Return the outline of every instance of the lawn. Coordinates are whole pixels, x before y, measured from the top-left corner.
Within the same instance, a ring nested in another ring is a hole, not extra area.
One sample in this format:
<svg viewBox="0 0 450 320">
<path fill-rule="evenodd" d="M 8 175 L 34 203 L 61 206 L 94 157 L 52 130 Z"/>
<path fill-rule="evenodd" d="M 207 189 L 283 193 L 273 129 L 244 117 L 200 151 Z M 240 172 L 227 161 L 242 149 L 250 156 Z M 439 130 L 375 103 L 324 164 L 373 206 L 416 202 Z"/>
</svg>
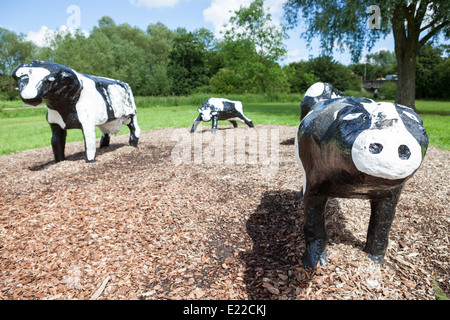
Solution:
<svg viewBox="0 0 450 320">
<path fill-rule="evenodd" d="M 46 109 L 24 109 L 21 102 L 0 102 L 0 154 L 7 154 L 50 145 L 51 132 L 46 120 Z M 178 106 L 142 106 L 138 108 L 138 120 L 142 131 L 171 127 L 175 128 L 190 127 L 197 116 L 198 105 L 180 105 Z M 449 116 L 432 115 L 445 113 L 450 115 L 450 102 L 422 101 L 417 101 L 417 107 L 419 111 L 425 113 L 421 115 L 428 133 L 431 145 L 439 147 L 445 150 L 450 150 L 450 141 Z M 247 117 L 251 118 L 255 124 L 297 126 L 299 122 L 299 103 L 244 103 L 244 111 Z M 83 141 L 82 130 L 68 130 L 67 142 Z M 128 128 L 124 127 L 118 135 L 130 133 Z M 97 138 L 102 137 L 100 132 L 97 128 Z M 4 110 L 4 108 L 15 108 L 15 110 Z M 230 124 L 226 122 L 220 122 L 219 125 Z"/>
</svg>

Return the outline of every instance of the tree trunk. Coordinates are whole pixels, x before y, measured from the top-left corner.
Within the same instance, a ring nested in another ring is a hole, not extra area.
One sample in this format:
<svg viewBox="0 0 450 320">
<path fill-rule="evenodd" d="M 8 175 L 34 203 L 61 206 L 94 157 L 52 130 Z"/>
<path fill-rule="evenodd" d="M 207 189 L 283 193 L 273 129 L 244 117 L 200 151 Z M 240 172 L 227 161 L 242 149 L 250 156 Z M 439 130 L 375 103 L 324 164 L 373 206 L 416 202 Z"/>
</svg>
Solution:
<svg viewBox="0 0 450 320">
<path fill-rule="evenodd" d="M 396 103 L 415 109 L 415 93 L 416 71 L 416 64 L 418 53 L 419 44 L 418 39 L 419 32 L 413 22 L 414 21 L 411 16 L 407 17 L 408 13 L 406 8 L 402 5 L 395 7 L 394 14 L 394 18 L 390 21 L 392 22 L 396 57 L 399 71 L 398 78 L 396 99 Z M 406 17 L 404 19 L 397 19 L 402 16 Z M 405 20 L 409 22 L 405 25 Z"/>
<path fill-rule="evenodd" d="M 397 54 L 397 59 L 399 71 L 398 78 L 396 99 L 396 103 L 401 104 L 414 109 L 415 111 L 415 95 L 416 73 L 416 67 L 417 53 L 406 50 L 402 55 Z"/>
</svg>

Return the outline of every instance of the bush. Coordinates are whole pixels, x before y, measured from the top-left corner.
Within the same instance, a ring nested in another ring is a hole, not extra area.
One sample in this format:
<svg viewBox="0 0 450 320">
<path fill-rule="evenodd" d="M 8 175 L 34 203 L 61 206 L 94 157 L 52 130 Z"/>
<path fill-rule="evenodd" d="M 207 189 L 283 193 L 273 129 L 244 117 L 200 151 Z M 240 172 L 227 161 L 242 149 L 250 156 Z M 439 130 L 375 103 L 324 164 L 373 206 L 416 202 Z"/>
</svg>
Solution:
<svg viewBox="0 0 450 320">
<path fill-rule="evenodd" d="M 384 84 L 383 85 L 379 90 L 379 96 L 382 97 L 387 100 L 396 100 L 397 84 L 393 82 L 388 82 Z"/>
</svg>

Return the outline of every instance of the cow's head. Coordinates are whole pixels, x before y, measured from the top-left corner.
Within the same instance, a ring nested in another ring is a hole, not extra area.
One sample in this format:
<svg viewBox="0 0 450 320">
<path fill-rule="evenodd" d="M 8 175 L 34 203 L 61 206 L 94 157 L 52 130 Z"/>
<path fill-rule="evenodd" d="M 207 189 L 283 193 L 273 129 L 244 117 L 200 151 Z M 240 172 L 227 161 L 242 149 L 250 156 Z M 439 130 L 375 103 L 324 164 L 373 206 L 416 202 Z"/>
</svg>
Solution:
<svg viewBox="0 0 450 320">
<path fill-rule="evenodd" d="M 358 170 L 372 176 L 393 180 L 404 179 L 412 175 L 421 165 L 428 146 L 428 138 L 420 116 L 409 108 L 391 103 L 377 103 L 369 99 L 352 98 L 335 99 L 336 104 L 344 104 L 345 106 L 334 113 L 336 130 L 341 142 L 351 148 L 352 160 Z"/>
<path fill-rule="evenodd" d="M 37 61 L 33 61 L 32 63 L 19 65 L 14 71 L 12 75 L 18 82 L 21 98 L 27 104 L 35 106 L 40 104 L 44 98 L 46 98 L 50 94 L 52 99 L 65 98 L 79 94 L 81 88 L 81 84 L 73 70 L 67 67 L 53 63 Z"/>
<path fill-rule="evenodd" d="M 309 128 L 310 132 L 318 144 L 336 143 L 344 153 L 350 155 L 353 163 L 359 171 L 372 176 L 393 180 L 405 179 L 413 174 L 420 166 L 426 153 L 429 141 L 422 120 L 419 115 L 410 108 L 392 103 L 377 103 L 372 100 L 358 97 L 346 97 L 321 101 L 314 108 L 302 121 L 303 126 Z"/>
<path fill-rule="evenodd" d="M 203 108 L 198 109 L 199 114 L 200 113 L 202 120 L 202 121 L 207 122 L 211 121 L 212 118 L 218 114 L 218 112 L 209 108 L 201 107 Z"/>
</svg>

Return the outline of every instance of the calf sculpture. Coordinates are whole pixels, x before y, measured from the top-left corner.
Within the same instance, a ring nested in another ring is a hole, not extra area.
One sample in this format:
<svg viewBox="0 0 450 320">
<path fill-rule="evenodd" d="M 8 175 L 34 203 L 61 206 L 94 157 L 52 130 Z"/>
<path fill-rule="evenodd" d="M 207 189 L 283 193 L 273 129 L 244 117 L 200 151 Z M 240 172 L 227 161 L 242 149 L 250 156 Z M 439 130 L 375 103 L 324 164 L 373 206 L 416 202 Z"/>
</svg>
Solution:
<svg viewBox="0 0 450 320">
<path fill-rule="evenodd" d="M 130 146 L 137 147 L 141 131 L 138 124 L 136 116 L 137 111 L 132 91 L 128 84 L 115 80 L 81 74 L 68 67 L 49 62 L 33 61 L 32 63 L 19 65 L 13 72 L 13 76 L 18 82 L 22 100 L 29 105 L 37 106 L 44 100 L 47 105 L 47 120 L 50 125 L 53 134 L 51 139 L 55 162 L 65 161 L 65 149 L 67 129 L 82 129 L 84 136 L 87 162 L 95 162 L 96 150 L 96 138 L 95 127 L 99 128 L 103 134 L 100 145 L 101 149 L 110 145 L 110 134 L 117 134 L 123 125 L 127 125 L 131 132 L 129 142 Z"/>
<path fill-rule="evenodd" d="M 245 123 L 252 128 L 254 127 L 253 122 L 244 115 L 242 102 L 238 101 L 232 101 L 227 99 L 217 98 L 211 98 L 204 102 L 201 108 L 198 109 L 199 115 L 197 119 L 195 120 L 191 130 L 191 134 L 195 132 L 198 126 L 202 121 L 207 122 L 212 121 L 212 134 L 216 133 L 219 120 L 225 120 L 229 121 L 233 124 L 234 128 L 238 127 L 237 121 Z"/>
<path fill-rule="evenodd" d="M 306 250 L 302 260 L 305 265 L 314 268 L 319 262 L 326 265 L 326 245 L 325 208 L 330 197 L 371 199 L 371 214 L 366 243 L 364 250 L 372 260 L 379 264 L 383 264 L 388 244 L 388 237 L 402 189 L 407 180 L 419 169 L 427 150 L 428 139 L 422 120 L 412 109 L 401 105 L 389 103 L 377 103 L 369 99 L 357 97 L 339 97 L 315 101 L 306 96 L 304 101 L 313 101 L 313 104 L 302 104 L 302 111 L 308 110 L 303 117 L 299 126 L 295 144 L 297 159 L 303 174 L 303 196 L 306 218 L 305 226 Z"/>
</svg>

